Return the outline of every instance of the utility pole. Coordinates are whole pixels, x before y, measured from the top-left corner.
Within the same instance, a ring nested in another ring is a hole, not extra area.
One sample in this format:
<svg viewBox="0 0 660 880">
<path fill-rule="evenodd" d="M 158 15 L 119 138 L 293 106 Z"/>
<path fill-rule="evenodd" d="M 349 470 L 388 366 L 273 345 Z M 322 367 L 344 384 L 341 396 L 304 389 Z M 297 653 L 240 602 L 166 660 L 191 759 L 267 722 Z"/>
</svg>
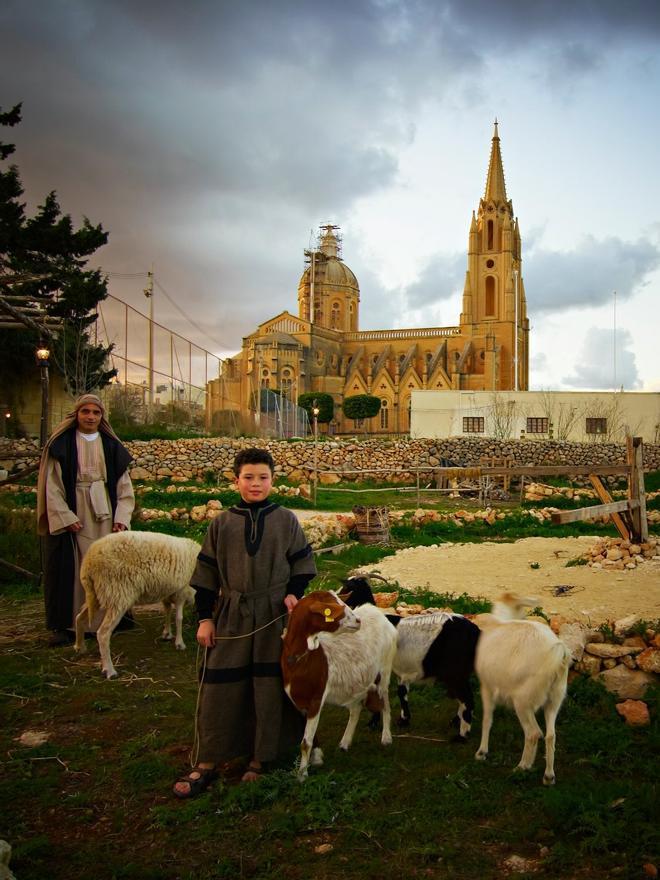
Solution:
<svg viewBox="0 0 660 880">
<path fill-rule="evenodd" d="M 154 269 L 152 263 L 152 269 L 147 274 L 147 285 L 143 292 L 149 303 L 148 324 L 148 397 L 150 410 L 153 406 L 154 400 L 154 357 L 153 334 L 153 305 L 154 283 Z M 150 419 L 152 414 L 150 412 Z"/>
<path fill-rule="evenodd" d="M 614 304 L 613 311 L 613 389 L 616 393 L 617 385 L 617 373 L 616 346 L 617 340 L 616 338 L 617 332 L 616 319 L 617 321 L 616 313 L 617 295 L 616 291 L 613 291 Z"/>
</svg>

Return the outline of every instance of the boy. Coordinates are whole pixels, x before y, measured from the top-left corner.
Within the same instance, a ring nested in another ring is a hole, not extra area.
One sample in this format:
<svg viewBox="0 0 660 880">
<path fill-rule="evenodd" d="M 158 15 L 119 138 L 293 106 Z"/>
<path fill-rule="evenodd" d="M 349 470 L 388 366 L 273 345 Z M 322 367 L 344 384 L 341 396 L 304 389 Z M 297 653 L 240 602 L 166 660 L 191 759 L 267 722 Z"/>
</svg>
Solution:
<svg viewBox="0 0 660 880">
<path fill-rule="evenodd" d="M 276 759 L 284 750 L 299 743 L 305 723 L 283 691 L 280 668 L 281 638 L 287 612 L 291 611 L 316 573 L 312 551 L 294 513 L 268 500 L 273 481 L 274 462 L 267 450 L 251 448 L 240 451 L 234 460 L 234 472 L 241 501 L 211 521 L 190 585 L 196 590 L 196 606 L 199 618 L 197 640 L 207 651 L 198 715 L 199 760 L 194 770 L 176 782 L 173 791 L 178 798 L 191 798 L 203 792 L 218 775 L 217 766 L 245 754 L 250 757 L 241 781 L 254 782 L 263 771 L 264 763 Z"/>
</svg>

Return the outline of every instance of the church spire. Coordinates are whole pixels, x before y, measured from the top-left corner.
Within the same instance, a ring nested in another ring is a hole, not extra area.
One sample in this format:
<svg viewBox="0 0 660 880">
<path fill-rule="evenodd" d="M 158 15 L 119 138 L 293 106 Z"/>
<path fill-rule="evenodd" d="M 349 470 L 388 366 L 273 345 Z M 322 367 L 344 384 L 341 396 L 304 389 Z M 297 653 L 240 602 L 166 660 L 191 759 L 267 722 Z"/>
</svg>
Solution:
<svg viewBox="0 0 660 880">
<path fill-rule="evenodd" d="M 498 133 L 498 123 L 496 118 L 494 125 L 494 129 L 489 166 L 484 201 L 502 202 L 506 203 L 507 200 L 503 167 L 500 149 L 500 139 Z"/>
</svg>

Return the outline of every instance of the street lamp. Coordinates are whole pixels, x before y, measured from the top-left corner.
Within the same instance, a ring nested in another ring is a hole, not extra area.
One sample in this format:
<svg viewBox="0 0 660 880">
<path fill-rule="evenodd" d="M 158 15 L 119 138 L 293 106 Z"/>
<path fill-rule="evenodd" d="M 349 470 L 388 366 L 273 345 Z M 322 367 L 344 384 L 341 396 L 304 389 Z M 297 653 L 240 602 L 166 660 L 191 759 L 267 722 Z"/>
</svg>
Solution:
<svg viewBox="0 0 660 880">
<path fill-rule="evenodd" d="M 42 343 L 36 351 L 36 360 L 40 369 L 41 379 L 41 408 L 40 431 L 40 448 L 44 447 L 46 443 L 48 435 L 48 416 L 49 394 L 49 364 L 50 350 Z"/>
<path fill-rule="evenodd" d="M 318 464 L 318 418 L 320 410 L 317 403 L 317 399 L 313 399 L 312 405 L 314 440 L 314 504 L 316 504 L 317 496 L 318 474 L 317 466 Z"/>
</svg>

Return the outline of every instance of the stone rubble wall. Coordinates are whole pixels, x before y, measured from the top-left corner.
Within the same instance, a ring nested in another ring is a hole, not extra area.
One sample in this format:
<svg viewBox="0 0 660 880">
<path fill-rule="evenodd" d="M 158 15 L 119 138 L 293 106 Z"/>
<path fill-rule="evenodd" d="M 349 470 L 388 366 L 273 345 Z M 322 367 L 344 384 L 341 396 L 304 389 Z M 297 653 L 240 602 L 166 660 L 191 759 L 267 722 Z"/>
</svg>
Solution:
<svg viewBox="0 0 660 880">
<path fill-rule="evenodd" d="M 626 462 L 626 445 L 609 443 L 580 443 L 540 440 L 496 440 L 488 438 L 461 437 L 442 440 L 418 439 L 344 439 L 320 440 L 315 450 L 312 441 L 290 442 L 277 440 L 212 438 L 169 440 L 129 441 L 125 444 L 135 458 L 131 473 L 135 478 L 148 480 L 169 478 L 175 482 L 201 478 L 209 472 L 229 476 L 235 454 L 241 449 L 255 446 L 268 449 L 274 457 L 278 474 L 292 482 L 307 482 L 317 460 L 321 483 L 356 480 L 359 476 L 345 472 L 370 470 L 399 471 L 395 473 L 372 474 L 370 479 L 395 482 L 415 481 L 415 467 L 435 467 L 448 464 L 464 467 L 479 467 L 481 457 L 510 458 L 516 466 L 567 465 L 618 465 Z M 0 467 L 10 472 L 22 469 L 38 462 L 38 446 L 32 440 L 10 441 L 0 439 Z M 644 448 L 644 466 L 647 471 L 660 470 L 660 444 L 646 444 Z"/>
</svg>

